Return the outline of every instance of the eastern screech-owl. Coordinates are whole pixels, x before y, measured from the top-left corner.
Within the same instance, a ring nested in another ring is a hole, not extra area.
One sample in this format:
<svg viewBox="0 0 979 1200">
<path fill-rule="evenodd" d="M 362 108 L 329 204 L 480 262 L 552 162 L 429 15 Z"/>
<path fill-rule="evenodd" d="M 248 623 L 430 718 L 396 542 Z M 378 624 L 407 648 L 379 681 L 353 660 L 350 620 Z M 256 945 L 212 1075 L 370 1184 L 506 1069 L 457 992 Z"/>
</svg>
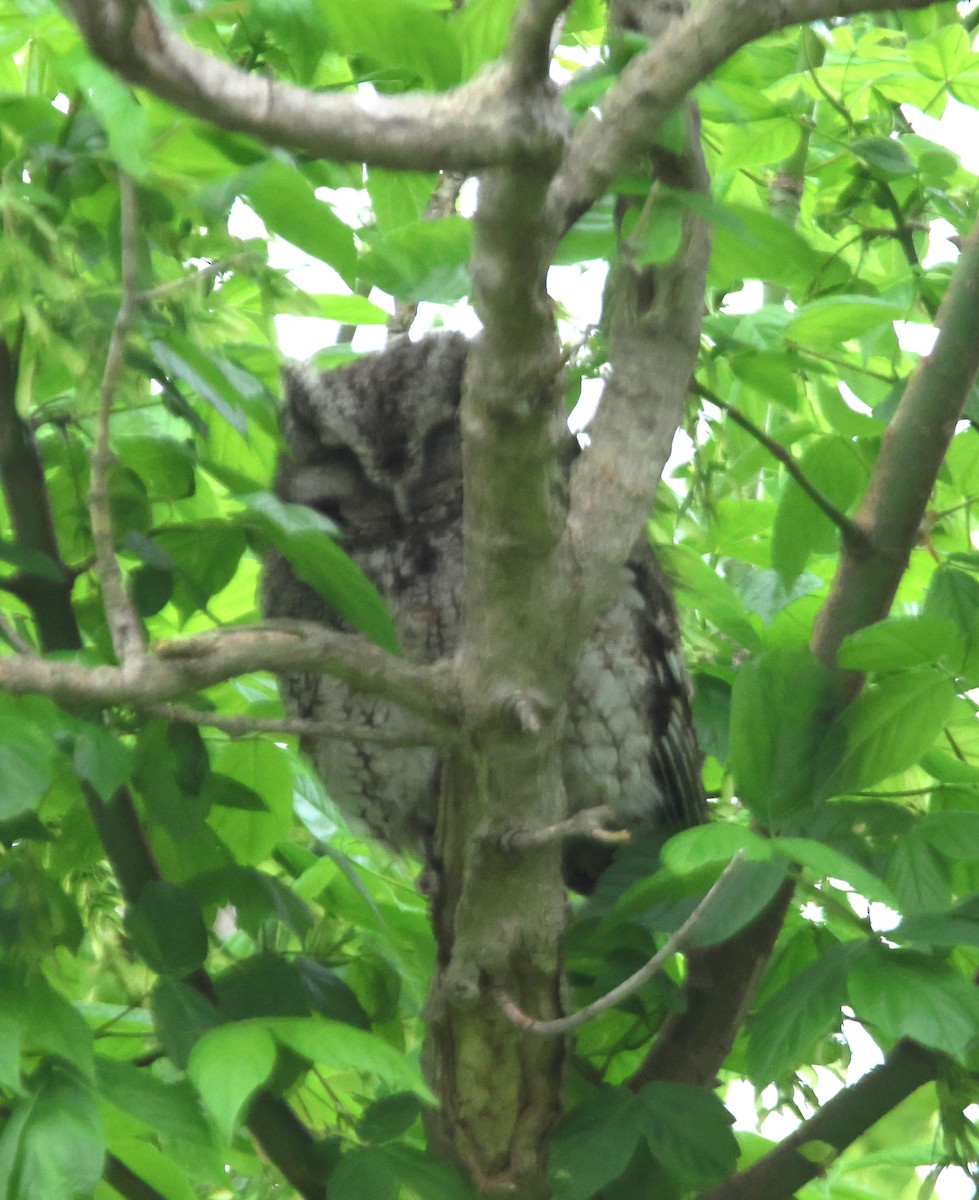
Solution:
<svg viewBox="0 0 979 1200">
<path fill-rule="evenodd" d="M 280 464 L 276 490 L 284 500 L 310 505 L 335 521 L 344 534 L 343 546 L 384 596 L 397 628 L 402 652 L 408 660 L 424 663 L 452 655 L 457 645 L 463 575 L 461 442 L 458 412 L 468 342 L 460 335 L 440 334 L 413 343 L 402 339 L 381 352 L 324 374 L 305 368 L 288 370 L 282 424 L 288 451 Z M 569 700 L 563 755 L 569 814 L 608 803 L 625 829 L 673 831 L 700 822 L 705 814 L 699 755 L 691 719 L 688 678 L 681 661 L 676 606 L 644 535 L 622 573 L 621 588 L 597 623 L 583 654 Z M 391 847 L 426 854 L 434 832 L 439 782 L 438 753 L 425 747 L 397 747 L 318 736 L 304 742 L 338 808 Z M 398 709 L 370 696 L 358 695 L 331 678 L 307 672 L 282 680 L 287 706 L 296 714 L 332 722 L 366 723 L 396 735 L 407 720 Z M 263 592 L 266 615 L 310 618 L 343 627 L 321 598 L 274 552 L 269 559 Z M 607 846 L 578 840 L 565 854 L 568 883 L 587 891 L 610 857 Z"/>
</svg>

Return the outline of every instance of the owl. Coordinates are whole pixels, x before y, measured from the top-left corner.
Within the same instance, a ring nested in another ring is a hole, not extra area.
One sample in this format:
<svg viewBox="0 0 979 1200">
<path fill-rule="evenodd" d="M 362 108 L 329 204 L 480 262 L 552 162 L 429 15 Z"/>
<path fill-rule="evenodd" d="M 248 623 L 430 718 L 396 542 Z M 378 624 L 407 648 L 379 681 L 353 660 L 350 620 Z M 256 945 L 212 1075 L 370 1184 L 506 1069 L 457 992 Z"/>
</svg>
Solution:
<svg viewBox="0 0 979 1200">
<path fill-rule="evenodd" d="M 460 334 L 433 334 L 415 343 L 402 338 L 383 351 L 325 373 L 302 367 L 286 371 L 282 428 L 285 447 L 275 487 L 282 500 L 308 505 L 332 519 L 343 534 L 342 545 L 383 595 L 395 623 L 404 658 L 421 664 L 452 656 L 458 643 L 464 570 L 462 531 L 463 480 L 459 408 L 468 344 Z M 615 828 L 670 834 L 705 818 L 699 752 L 691 718 L 689 680 L 682 661 L 676 609 L 668 586 L 644 534 L 621 574 L 620 585 L 585 646 L 569 696 L 561 754 L 569 814 L 606 804 L 613 810 Z M 432 747 L 390 744 L 414 725 L 397 707 L 353 691 L 333 679 L 310 672 L 289 675 L 280 681 L 287 708 L 295 715 L 384 731 L 385 743 L 352 741 L 325 735 L 306 738 L 304 744 L 335 803 L 353 825 L 364 827 L 391 848 L 427 857 L 433 840 L 439 790 L 439 757 Z M 345 628 L 315 591 L 294 575 L 288 563 L 274 551 L 267 562 L 262 603 L 267 616 L 310 619 Z M 606 844 L 577 838 L 565 851 L 565 877 L 574 889 L 589 892 L 612 854 Z"/>
</svg>

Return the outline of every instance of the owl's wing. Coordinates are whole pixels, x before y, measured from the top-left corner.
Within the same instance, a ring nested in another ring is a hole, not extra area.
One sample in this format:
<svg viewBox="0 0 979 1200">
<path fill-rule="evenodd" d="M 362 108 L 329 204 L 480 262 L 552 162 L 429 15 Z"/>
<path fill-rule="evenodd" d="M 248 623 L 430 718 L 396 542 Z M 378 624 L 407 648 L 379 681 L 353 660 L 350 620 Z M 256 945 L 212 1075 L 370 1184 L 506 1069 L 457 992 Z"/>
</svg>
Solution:
<svg viewBox="0 0 979 1200">
<path fill-rule="evenodd" d="M 692 684 L 684 663 L 678 615 L 671 589 L 652 549 L 644 538 L 628 563 L 645 602 L 639 620 L 650 675 L 648 688 L 650 760 L 661 811 L 657 822 L 668 826 L 673 833 L 703 823 L 708 813 L 701 776 L 703 757 L 698 744 L 691 710 Z"/>
<path fill-rule="evenodd" d="M 647 541 L 643 536 L 622 573 L 622 588 L 599 620 L 584 650 L 569 698 L 568 721 L 562 750 L 565 786 L 571 815 L 603 804 L 612 810 L 611 824 L 651 843 L 652 849 L 639 855 L 652 870 L 657 846 L 670 835 L 707 820 L 707 807 L 700 776 L 702 758 L 697 742 L 691 711 L 691 683 L 683 663 L 678 617 L 670 588 Z M 589 894 L 614 857 L 610 845 L 585 838 L 569 842 L 564 858 L 566 881 L 576 890 Z"/>
</svg>

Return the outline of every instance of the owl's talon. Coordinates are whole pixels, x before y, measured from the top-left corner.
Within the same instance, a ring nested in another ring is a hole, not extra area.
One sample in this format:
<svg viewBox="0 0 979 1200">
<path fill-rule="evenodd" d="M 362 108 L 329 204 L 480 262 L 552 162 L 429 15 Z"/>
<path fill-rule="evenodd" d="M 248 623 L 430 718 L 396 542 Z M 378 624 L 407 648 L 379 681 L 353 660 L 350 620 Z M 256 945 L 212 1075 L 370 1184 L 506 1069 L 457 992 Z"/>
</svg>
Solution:
<svg viewBox="0 0 979 1200">
<path fill-rule="evenodd" d="M 591 809 L 584 810 L 564 820 L 536 830 L 510 829 L 500 836 L 500 846 L 506 850 L 529 849 L 556 841 L 562 841 L 570 837 L 584 837 L 607 843 L 618 844 L 630 840 L 631 832 L 622 828 L 608 828 L 607 824 L 615 821 L 616 815 L 609 805 L 602 805 Z"/>
</svg>

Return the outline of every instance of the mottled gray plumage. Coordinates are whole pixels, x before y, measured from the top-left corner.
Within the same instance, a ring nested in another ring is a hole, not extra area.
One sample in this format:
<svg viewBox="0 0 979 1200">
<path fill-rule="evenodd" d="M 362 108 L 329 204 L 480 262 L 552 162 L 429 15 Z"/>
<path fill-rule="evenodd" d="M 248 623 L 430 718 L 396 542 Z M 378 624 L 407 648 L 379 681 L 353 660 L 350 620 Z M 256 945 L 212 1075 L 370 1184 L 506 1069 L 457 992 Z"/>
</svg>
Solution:
<svg viewBox="0 0 979 1200">
<path fill-rule="evenodd" d="M 455 652 L 462 584 L 462 470 L 458 410 L 467 343 L 460 335 L 433 335 L 415 344 L 403 339 L 378 354 L 325 374 L 304 368 L 287 372 L 283 430 L 288 451 L 281 463 L 276 487 L 282 499 L 307 504 L 332 518 L 344 532 L 343 545 L 386 598 L 406 659 L 427 663 Z M 626 828 L 683 828 L 704 818 L 699 756 L 690 716 L 688 679 L 682 663 L 675 605 L 651 549 L 643 537 L 622 574 L 622 589 L 599 620 L 585 649 L 570 696 L 563 758 L 569 813 L 609 803 Z M 397 748 L 318 737 L 305 744 L 338 807 L 392 847 L 425 853 L 434 828 L 438 790 L 438 755 L 428 748 Z M 328 677 L 305 673 L 282 680 L 288 708 L 301 715 L 331 721 L 366 722 L 396 733 L 408 720 L 395 708 L 370 697 L 358 696 Z M 282 557 L 272 555 L 263 590 L 267 615 L 311 618 L 340 626 L 316 592 L 297 579 Z M 608 858 L 607 847 L 578 842 L 568 857 L 571 885 L 586 890 Z"/>
</svg>

